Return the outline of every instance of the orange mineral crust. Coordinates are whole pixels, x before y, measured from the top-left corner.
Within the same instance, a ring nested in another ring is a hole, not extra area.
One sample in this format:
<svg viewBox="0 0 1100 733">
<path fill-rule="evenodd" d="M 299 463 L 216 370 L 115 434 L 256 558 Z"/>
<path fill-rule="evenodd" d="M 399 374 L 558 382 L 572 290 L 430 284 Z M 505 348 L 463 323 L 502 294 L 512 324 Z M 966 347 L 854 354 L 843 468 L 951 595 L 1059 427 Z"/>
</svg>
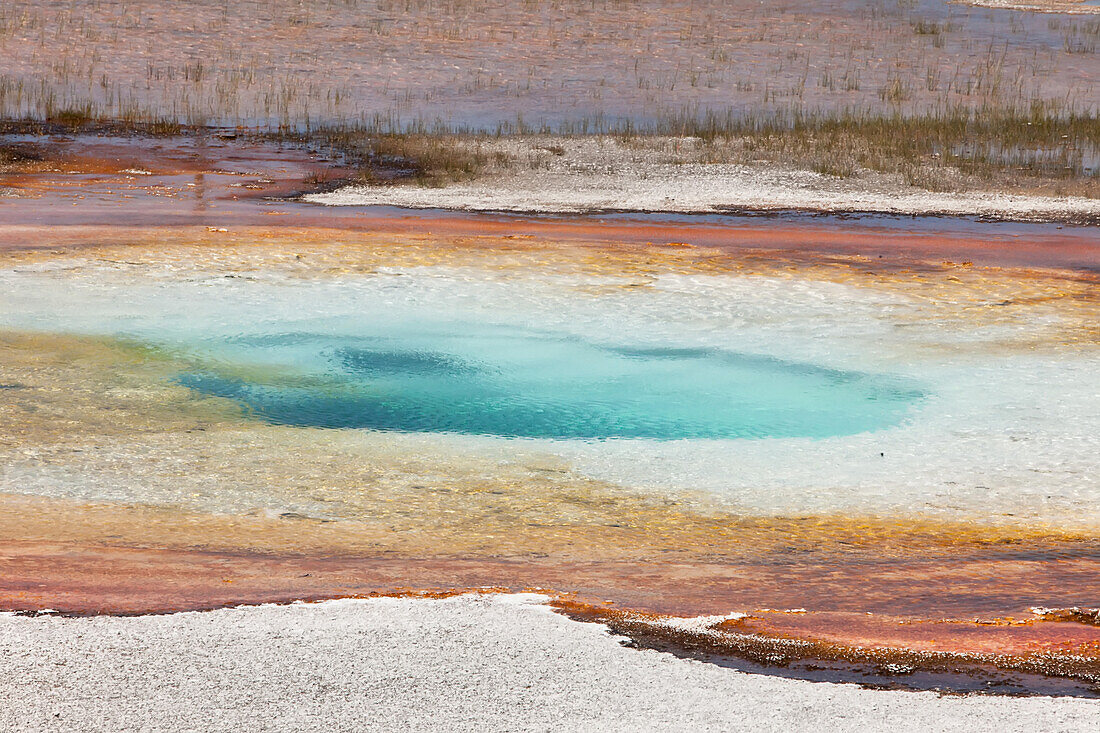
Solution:
<svg viewBox="0 0 1100 733">
<path fill-rule="evenodd" d="M 766 659 L 778 651 L 797 658 L 919 664 L 949 671 L 976 662 L 1018 670 L 1088 680 L 1100 673 L 1100 626 L 1063 620 L 1045 621 L 1018 604 L 1030 591 L 1019 583 L 1020 566 L 1002 573 L 996 562 L 965 563 L 946 571 L 903 564 L 886 573 L 860 564 L 845 569 L 802 567 L 790 578 L 764 565 L 597 563 L 560 562 L 544 559 L 407 559 L 280 556 L 239 553 L 187 552 L 51 543 L 5 542 L 0 548 L 6 572 L 0 578 L 0 608 L 33 612 L 47 610 L 74 615 L 160 613 L 256 603 L 398 594 L 432 595 L 477 590 L 537 590 L 557 598 L 556 605 L 571 616 L 607 623 L 612 629 L 652 645 L 659 640 L 683 650 Z M 1043 585 L 1048 597 L 1098 574 L 1096 562 L 1041 563 L 1025 570 L 1032 586 Z M 967 597 L 981 596 L 985 606 L 992 595 L 1016 616 L 966 614 Z M 764 604 L 796 602 L 845 608 L 876 608 L 875 612 L 823 610 L 772 611 Z M 684 625 L 683 617 L 744 612 L 746 617 Z M 1079 596 L 1095 595 L 1096 589 L 1085 587 Z M 944 615 L 926 616 L 934 606 Z"/>
<path fill-rule="evenodd" d="M 789 677 L 851 681 L 863 685 L 966 692 L 1000 692 L 1006 694 L 1070 694 L 1094 697 L 1100 673 L 1100 652 L 1095 636 L 1062 622 L 1048 625 L 1046 638 L 1057 638 L 1057 643 L 1044 642 L 1044 634 L 997 634 L 990 623 L 944 620 L 933 622 L 941 639 L 934 650 L 922 644 L 918 633 L 910 637 L 903 630 L 925 622 L 908 618 L 868 616 L 868 623 L 889 631 L 889 637 L 879 636 L 870 642 L 829 627 L 838 620 L 801 611 L 767 612 L 772 617 L 779 615 L 806 617 L 807 636 L 794 636 L 762 629 L 756 617 L 724 619 L 720 617 L 672 618 L 559 599 L 553 605 L 573 619 L 601 622 L 613 632 L 628 637 L 635 646 L 655 649 L 753 671 L 767 670 Z M 1016 628 L 1032 629 L 1032 625 L 1024 622 Z"/>
<path fill-rule="evenodd" d="M 643 645 L 742 657 L 772 667 L 797 658 L 939 670 L 965 663 L 1094 682 L 1100 678 L 1100 630 L 1092 610 L 1100 597 L 1100 534 L 1088 511 L 1054 513 L 1048 503 L 1026 516 L 1014 504 L 991 513 L 988 494 L 954 514 L 892 509 L 874 513 L 737 508 L 697 489 L 662 493 L 587 474 L 561 457 L 520 441 L 479 453 L 453 437 L 316 428 L 265 423 L 228 398 L 197 395 L 174 379 L 188 364 L 177 352 L 115 337 L 10 328 L 0 338 L 0 610 L 75 614 L 139 614 L 394 593 L 447 594 L 476 589 L 543 590 L 569 615 L 602 622 Z M 516 280 L 531 272 L 559 275 L 577 298 L 646 290 L 663 276 L 766 279 L 790 286 L 841 286 L 907 305 L 889 318 L 892 331 L 924 334 L 896 354 L 899 361 L 963 352 L 979 361 L 1024 353 L 1088 360 L 1100 338 L 1097 228 L 946 220 L 585 215 L 572 217 L 396 211 L 369 207 L 328 208 L 291 199 L 307 177 L 323 178 L 330 165 L 305 152 L 234 141 L 159 140 L 154 143 L 109 138 L 60 142 L 56 151 L 3 176 L 14 195 L 0 199 L 0 268 L 43 274 L 63 283 L 274 277 L 288 284 L 373 276 L 382 271 L 460 268 Z"/>
<path fill-rule="evenodd" d="M 651 613 L 688 616 L 754 612 L 770 608 L 803 608 L 816 613 L 833 613 L 856 638 L 867 638 L 875 628 L 850 624 L 858 613 L 936 620 L 947 618 L 996 622 L 1000 619 L 1035 619 L 1032 607 L 1081 607 L 1097 596 L 1098 558 L 1033 560 L 972 558 L 951 562 L 901 558 L 887 565 L 853 557 L 847 562 L 810 562 L 794 566 L 778 565 L 767 558 L 684 562 L 671 560 L 587 560 L 564 557 L 402 557 L 177 550 L 41 540 L 5 540 L 0 550 L 6 567 L 0 582 L 1 605 L 10 610 L 54 609 L 66 613 L 135 613 L 201 609 L 236 604 L 325 598 L 409 589 L 442 590 L 500 586 L 515 590 L 540 586 L 590 602 Z"/>
<path fill-rule="evenodd" d="M 1100 636 L 1096 626 L 1079 623 L 1048 621 L 1038 619 L 919 619 L 847 612 L 766 612 L 757 612 L 746 618 L 720 623 L 719 629 L 774 637 L 812 639 L 826 643 L 863 647 L 893 647 L 925 652 L 1022 655 L 1032 653 L 1056 653 L 1100 657 Z"/>
</svg>

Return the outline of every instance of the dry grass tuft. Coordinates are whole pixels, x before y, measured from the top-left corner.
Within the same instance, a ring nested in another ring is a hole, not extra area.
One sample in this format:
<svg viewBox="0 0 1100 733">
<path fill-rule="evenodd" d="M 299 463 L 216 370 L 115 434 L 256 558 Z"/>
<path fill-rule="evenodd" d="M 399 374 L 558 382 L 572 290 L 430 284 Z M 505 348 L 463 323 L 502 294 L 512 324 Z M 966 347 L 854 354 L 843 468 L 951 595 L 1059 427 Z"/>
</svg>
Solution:
<svg viewBox="0 0 1100 733">
<path fill-rule="evenodd" d="M 0 135 L 30 134 L 35 135 L 76 134 L 104 134 L 139 135 L 157 137 L 177 136 L 188 132 L 188 128 L 177 122 L 152 115 L 138 115 L 123 117 L 100 116 L 85 108 L 75 107 L 57 111 L 42 119 L 0 119 Z"/>
<path fill-rule="evenodd" d="M 477 135 L 421 132 L 401 133 L 374 129 L 362 126 L 324 128 L 308 133 L 277 133 L 270 136 L 280 140 L 320 146 L 335 152 L 358 171 L 359 181 L 366 183 L 382 183 L 398 181 L 413 181 L 424 186 L 436 186 L 475 179 L 490 165 L 506 165 L 510 162 L 502 153 L 485 151 Z"/>
<path fill-rule="evenodd" d="M 714 162 L 748 162 L 760 160 L 783 163 L 843 178 L 871 171 L 900 175 L 910 184 L 933 190 L 954 190 L 992 184 L 1100 197 L 1100 119 L 1094 113 L 1069 112 L 1047 104 L 1035 103 L 1025 110 L 989 106 L 974 111 L 959 108 L 935 114 L 911 115 L 792 115 L 761 118 L 707 114 L 666 120 L 657 130 L 664 134 L 697 137 L 706 142 Z"/>
</svg>

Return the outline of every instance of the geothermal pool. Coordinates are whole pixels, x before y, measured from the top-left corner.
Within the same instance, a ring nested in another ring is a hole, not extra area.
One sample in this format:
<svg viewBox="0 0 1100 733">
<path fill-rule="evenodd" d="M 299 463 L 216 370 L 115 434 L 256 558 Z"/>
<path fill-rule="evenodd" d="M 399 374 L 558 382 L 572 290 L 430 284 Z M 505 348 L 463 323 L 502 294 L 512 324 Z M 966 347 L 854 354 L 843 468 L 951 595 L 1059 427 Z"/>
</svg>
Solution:
<svg viewBox="0 0 1100 733">
<path fill-rule="evenodd" d="M 1073 679 L 1090 674 L 1096 630 L 1065 615 L 1095 603 L 1100 519 L 1100 353 L 1096 352 L 1097 292 L 1090 272 L 890 257 L 852 252 L 758 250 L 751 230 L 742 249 L 689 243 L 697 230 L 684 221 L 672 244 L 649 243 L 653 222 L 631 224 L 625 241 L 557 240 L 559 222 L 523 221 L 534 236 L 470 232 L 430 215 L 389 232 L 378 218 L 370 231 L 246 227 L 231 231 L 164 228 L 127 232 L 65 229 L 72 244 L 0 251 L 0 531 L 9 568 L 0 586 L 10 608 L 62 608 L 77 613 L 168 611 L 291 599 L 491 587 L 548 589 L 594 608 L 681 615 L 750 613 L 733 634 L 955 653 L 1042 654 L 1037 671 L 1065 663 Z M 1034 608 L 1055 609 L 1037 624 Z"/>
<path fill-rule="evenodd" d="M 477 434 L 503 437 L 569 439 L 643 438 L 663 440 L 711 438 L 823 437 L 871 430 L 896 423 L 920 393 L 883 378 L 776 359 L 703 348 L 606 346 L 558 334 L 465 322 L 445 324 L 414 320 L 409 323 L 382 313 L 388 324 L 363 323 L 350 334 L 303 332 L 236 337 L 220 352 L 227 374 L 212 368 L 180 376 L 181 383 L 200 392 L 239 400 L 257 417 L 282 425 Z M 254 367 L 260 363 L 283 372 L 267 378 Z M 242 369 L 256 375 L 242 378 L 233 373 Z"/>
<path fill-rule="evenodd" d="M 174 355 L 192 365 L 174 379 L 197 393 L 235 400 L 254 418 L 281 425 L 570 440 L 641 438 L 650 440 L 820 438 L 873 431 L 901 424 L 922 397 L 917 380 L 780 356 L 747 342 L 736 313 L 699 313 L 692 333 L 671 333 L 660 308 L 668 293 L 623 298 L 569 293 L 592 282 L 523 277 L 500 281 L 474 275 L 424 270 L 362 277 L 343 277 L 327 283 L 260 280 L 227 283 L 167 279 L 156 285 L 95 279 L 57 289 L 26 272 L 9 280 L 7 323 L 27 328 L 120 338 Z M 624 320 L 624 307 L 633 312 L 634 324 Z M 787 351 L 798 352 L 795 335 Z"/>
<path fill-rule="evenodd" d="M 901 282 L 868 287 L 824 278 L 684 272 L 617 273 L 581 269 L 567 259 L 540 267 L 503 253 L 490 260 L 418 266 L 386 265 L 360 269 L 313 268 L 299 260 L 200 265 L 170 256 L 144 263 L 95 258 L 28 263 L 0 271 L 0 326 L 17 331 L 116 341 L 163 365 L 153 382 L 186 390 L 171 399 L 206 404 L 213 399 L 237 414 L 236 425 L 295 429 L 302 445 L 322 445 L 334 431 L 392 446 L 414 441 L 419 454 L 441 455 L 445 467 L 514 451 L 542 456 L 566 473 L 657 496 L 699 495 L 739 511 L 898 513 L 1091 526 L 1098 518 L 1092 461 L 1098 450 L 1100 364 L 1089 347 L 1060 341 L 1077 326 L 1080 313 L 1047 306 L 1009 310 L 987 284 L 952 301 Z M 48 465 L 9 473 L 8 490 L 87 496 L 96 480 L 62 481 Z M 200 509 L 263 503 L 302 513 L 304 503 L 257 488 L 252 498 L 228 503 L 214 491 Z M 157 500 L 156 480 L 128 486 L 123 478 L 106 495 L 131 501 Z"/>
<path fill-rule="evenodd" d="M 479 274 L 426 270 L 341 278 L 328 283 L 258 280 L 225 283 L 166 280 L 154 286 L 131 282 L 91 282 L 59 292 L 33 277 L 13 279 L 8 319 L 25 327 L 121 338 L 167 352 L 193 365 L 174 378 L 194 392 L 236 400 L 254 418 L 282 425 L 571 440 L 638 438 L 657 440 L 709 439 L 820 438 L 878 430 L 900 424 L 922 398 L 916 380 L 785 357 L 749 344 L 734 312 L 702 313 L 695 317 L 695 333 L 671 333 L 661 303 L 674 295 L 659 292 L 621 298 L 569 292 L 591 283 L 526 276 L 498 282 Z M 788 354 L 798 351 L 797 336 L 789 336 Z M 633 311 L 633 323 L 624 320 L 624 308 Z"/>
</svg>

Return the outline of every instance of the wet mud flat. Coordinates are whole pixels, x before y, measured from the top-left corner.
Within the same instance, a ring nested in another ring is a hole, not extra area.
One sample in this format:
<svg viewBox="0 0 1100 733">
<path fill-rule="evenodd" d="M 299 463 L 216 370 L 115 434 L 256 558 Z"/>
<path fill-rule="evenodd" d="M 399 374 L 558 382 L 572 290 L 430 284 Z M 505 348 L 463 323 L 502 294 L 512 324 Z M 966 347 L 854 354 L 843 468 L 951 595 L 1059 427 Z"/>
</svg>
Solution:
<svg viewBox="0 0 1100 733">
<path fill-rule="evenodd" d="M 714 256 L 716 251 L 811 261 L 835 255 L 868 261 L 866 267 L 933 267 L 948 263 L 1095 271 L 1095 222 L 1074 223 L 1075 213 L 1043 223 L 972 216 L 926 216 L 800 209 L 756 210 L 744 206 L 702 214 L 611 209 L 567 214 L 518 210 L 494 212 L 491 202 L 474 212 L 420 206 L 364 205 L 323 206 L 305 200 L 343 188 L 355 173 L 330 152 L 291 144 L 276 144 L 228 130 L 184 136 L 147 137 L 115 134 L 8 135 L 7 144 L 22 151 L 23 160 L 3 170 L 2 247 L 24 249 L 91 244 L 114 244 L 157 227 L 197 237 L 196 241 L 232 240 L 242 226 L 258 233 L 298 229 L 307 242 L 339 232 L 462 237 L 473 247 L 481 235 L 493 246 L 520 248 L 545 242 L 615 244 L 625 246 L 688 246 L 700 249 L 699 256 Z M 411 190 L 447 203 L 447 190 L 407 185 L 377 188 L 381 192 Z M 47 225 L 52 236 L 40 236 Z"/>
<path fill-rule="evenodd" d="M 1097 534 L 1093 520 L 1038 509 L 1023 520 L 984 521 L 979 508 L 957 516 L 918 517 L 904 509 L 861 517 L 841 511 L 770 512 L 740 510 L 687 491 L 656 497 L 524 446 L 521 467 L 466 455 L 466 448 L 383 435 L 363 444 L 331 431 L 265 424 L 222 397 L 200 398 L 170 379 L 174 358 L 110 339 L 6 327 L 3 342 L 5 483 L 0 595 L 7 610 L 79 614 L 171 612 L 259 602 L 482 588 L 551 589 L 566 612 L 604 623 L 643 644 L 739 658 L 771 669 L 828 662 L 841 677 L 856 678 L 872 669 L 874 685 L 914 676 L 914 671 L 997 670 L 1000 691 L 1046 690 L 1035 675 L 1072 680 L 1070 694 L 1087 694 L 1096 680 L 1097 629 L 1087 609 L 1096 605 Z M 3 185 L 19 194 L 0 201 L 4 269 L 32 277 L 128 283 L 154 278 L 246 280 L 277 275 L 291 282 L 334 282 L 391 268 L 447 268 L 512 273 L 551 270 L 590 293 L 629 292 L 666 276 L 781 278 L 800 288 L 841 285 L 915 298 L 946 322 L 958 333 L 989 332 L 979 349 L 937 334 L 917 352 L 975 349 L 983 355 L 1028 350 L 1095 358 L 1097 236 L 1094 227 L 893 218 L 584 216 L 477 215 L 380 209 L 328 209 L 287 198 L 322 160 L 225 141 L 211 152 L 174 142 L 143 159 L 129 140 L 73 157 L 68 169 L 6 175 Z M 669 618 L 748 614 L 692 629 L 661 627 Z M 257 489 L 229 508 L 218 484 L 244 486 L 258 469 Z M 323 482 L 329 503 L 302 495 Z"/>
</svg>

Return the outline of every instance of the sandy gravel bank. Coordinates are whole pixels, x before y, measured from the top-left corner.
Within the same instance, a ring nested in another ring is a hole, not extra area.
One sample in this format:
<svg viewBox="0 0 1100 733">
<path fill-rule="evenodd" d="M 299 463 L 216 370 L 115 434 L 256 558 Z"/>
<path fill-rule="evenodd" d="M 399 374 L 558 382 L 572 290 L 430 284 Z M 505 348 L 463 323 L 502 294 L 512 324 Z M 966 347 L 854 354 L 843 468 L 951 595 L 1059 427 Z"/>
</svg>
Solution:
<svg viewBox="0 0 1100 733">
<path fill-rule="evenodd" d="M 746 674 L 653 651 L 626 649 L 600 625 L 575 622 L 553 613 L 534 595 L 433 600 L 384 598 L 127 618 L 103 617 L 79 619 L 0 616 L 0 656 L 6 673 L 0 679 L 0 728 L 7 730 L 428 730 L 708 730 L 1077 731 L 1094 729 L 1100 722 L 1100 701 L 1065 698 L 938 697 L 934 694 L 887 691 Z"/>
<path fill-rule="evenodd" d="M 513 161 L 475 180 L 438 187 L 410 185 L 347 186 L 334 191 L 305 195 L 306 201 L 335 206 L 378 205 L 482 211 L 514 211 L 548 213 L 572 213 L 608 210 L 681 213 L 800 210 L 841 213 L 866 212 L 912 215 L 938 214 L 1018 220 L 1100 222 L 1100 199 L 1068 196 L 1027 195 L 975 190 L 934 192 L 906 185 L 899 176 L 865 171 L 848 178 L 768 164 L 695 163 L 702 155 L 691 147 L 701 145 L 692 139 L 667 139 L 665 148 L 637 148 L 611 137 L 549 138 L 506 138 L 482 143 L 481 153 Z"/>
</svg>

